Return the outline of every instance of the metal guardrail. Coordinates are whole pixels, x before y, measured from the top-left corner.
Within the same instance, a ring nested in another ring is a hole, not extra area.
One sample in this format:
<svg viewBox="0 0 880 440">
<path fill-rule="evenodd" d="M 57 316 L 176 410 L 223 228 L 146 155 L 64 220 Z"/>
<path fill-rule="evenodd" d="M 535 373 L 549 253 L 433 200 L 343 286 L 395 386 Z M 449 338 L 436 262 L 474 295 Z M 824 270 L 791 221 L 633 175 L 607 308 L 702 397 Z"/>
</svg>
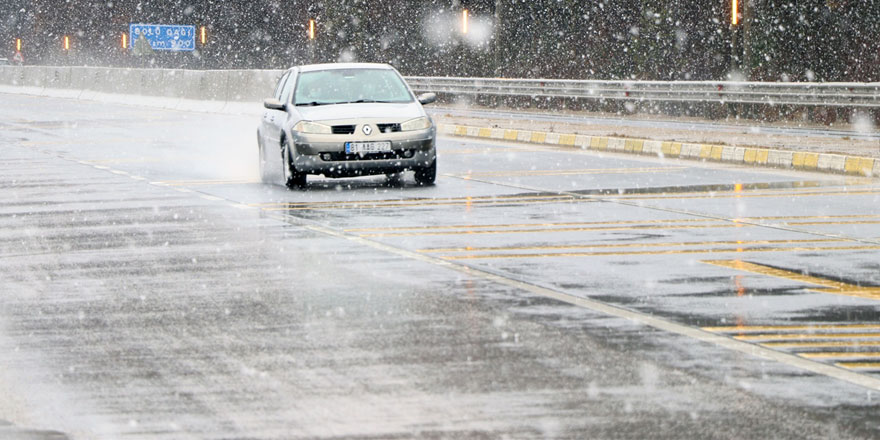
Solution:
<svg viewBox="0 0 880 440">
<path fill-rule="evenodd" d="M 455 95 L 585 99 L 603 101 L 680 102 L 703 103 L 785 105 L 880 108 L 880 83 L 788 83 L 685 81 L 633 81 L 514 79 L 485 78 L 425 77 L 407 77 L 408 84 L 416 91 Z"/>
</svg>

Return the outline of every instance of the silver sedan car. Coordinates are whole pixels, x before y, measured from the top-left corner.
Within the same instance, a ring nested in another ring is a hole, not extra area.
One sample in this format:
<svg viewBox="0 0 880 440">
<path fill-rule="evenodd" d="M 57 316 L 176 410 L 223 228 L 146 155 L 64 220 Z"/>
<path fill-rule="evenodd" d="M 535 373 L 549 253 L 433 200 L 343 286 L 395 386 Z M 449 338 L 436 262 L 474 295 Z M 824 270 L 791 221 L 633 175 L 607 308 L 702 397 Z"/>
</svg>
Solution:
<svg viewBox="0 0 880 440">
<path fill-rule="evenodd" d="M 395 68 L 384 64 L 349 63 L 308 65 L 291 68 L 279 80 L 273 98 L 265 99 L 263 119 L 258 131 L 258 137 L 261 177 L 264 182 L 281 181 L 291 188 L 305 187 L 307 174 L 323 175 L 329 177 L 349 177 L 382 174 L 398 179 L 404 171 L 413 171 L 416 183 L 429 186 L 435 182 L 437 161 L 435 144 L 436 130 L 432 121 L 421 106 L 437 99 L 433 92 L 416 97 Z"/>
</svg>

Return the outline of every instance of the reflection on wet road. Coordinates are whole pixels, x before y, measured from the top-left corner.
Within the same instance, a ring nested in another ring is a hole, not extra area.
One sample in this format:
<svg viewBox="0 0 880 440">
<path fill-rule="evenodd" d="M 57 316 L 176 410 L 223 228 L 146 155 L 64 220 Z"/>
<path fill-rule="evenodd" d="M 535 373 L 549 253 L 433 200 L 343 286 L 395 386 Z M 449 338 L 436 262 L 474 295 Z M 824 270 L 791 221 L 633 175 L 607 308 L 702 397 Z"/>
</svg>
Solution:
<svg viewBox="0 0 880 440">
<path fill-rule="evenodd" d="M 0 418 L 20 430 L 85 439 L 150 438 L 749 438 L 880 437 L 875 393 L 880 390 L 880 184 L 875 180 L 520 145 L 439 139 L 440 177 L 433 188 L 378 177 L 338 180 L 311 177 L 308 190 L 296 191 L 257 182 L 253 119 L 241 117 L 161 111 L 60 100 L 3 96 L 17 104 L 0 112 L 16 121 L 0 131 L 0 347 L 8 354 L 0 363 Z"/>
</svg>

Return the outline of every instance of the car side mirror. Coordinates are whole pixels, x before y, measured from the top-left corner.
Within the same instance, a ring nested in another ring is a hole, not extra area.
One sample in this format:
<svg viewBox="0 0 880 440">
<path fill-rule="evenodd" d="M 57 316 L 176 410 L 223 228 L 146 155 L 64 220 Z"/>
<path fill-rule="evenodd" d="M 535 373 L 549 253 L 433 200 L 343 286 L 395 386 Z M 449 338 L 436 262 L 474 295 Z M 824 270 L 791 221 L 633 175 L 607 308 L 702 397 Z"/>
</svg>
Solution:
<svg viewBox="0 0 880 440">
<path fill-rule="evenodd" d="M 276 98 L 269 98 L 264 100 L 264 107 L 268 109 L 276 110 L 280 110 L 282 111 L 286 110 L 286 106 Z"/>
<path fill-rule="evenodd" d="M 425 94 L 420 94 L 417 98 L 418 101 L 422 104 L 429 104 L 435 102 L 437 98 L 435 93 L 423 93 Z"/>
</svg>

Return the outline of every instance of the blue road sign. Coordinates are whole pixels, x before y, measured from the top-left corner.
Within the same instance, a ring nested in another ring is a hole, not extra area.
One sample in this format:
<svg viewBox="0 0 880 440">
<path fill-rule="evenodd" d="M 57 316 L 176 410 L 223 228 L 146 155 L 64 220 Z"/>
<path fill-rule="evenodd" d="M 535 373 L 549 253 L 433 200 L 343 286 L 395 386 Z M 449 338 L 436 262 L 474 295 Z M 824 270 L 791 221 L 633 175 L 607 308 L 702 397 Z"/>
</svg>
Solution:
<svg viewBox="0 0 880 440">
<path fill-rule="evenodd" d="M 195 26 L 189 25 L 133 24 L 130 24 L 130 48 L 134 48 L 137 39 L 146 38 L 153 50 L 174 51 L 192 51 L 195 49 L 196 31 Z"/>
</svg>

